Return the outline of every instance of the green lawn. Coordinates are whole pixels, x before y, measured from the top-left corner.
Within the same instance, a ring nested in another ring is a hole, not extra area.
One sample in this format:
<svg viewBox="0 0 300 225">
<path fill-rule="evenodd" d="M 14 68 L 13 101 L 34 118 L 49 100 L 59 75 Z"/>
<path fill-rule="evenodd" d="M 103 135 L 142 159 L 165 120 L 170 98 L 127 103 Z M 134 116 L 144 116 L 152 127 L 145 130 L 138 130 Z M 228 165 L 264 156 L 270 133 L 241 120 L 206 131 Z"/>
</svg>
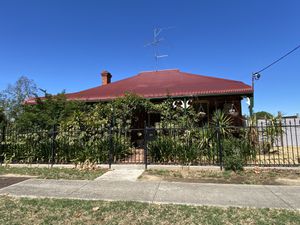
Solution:
<svg viewBox="0 0 300 225">
<path fill-rule="evenodd" d="M 127 225 L 142 224 L 189 224 L 213 224 L 217 225 L 224 224 L 267 224 L 280 224 L 284 225 L 295 224 L 300 224 L 300 211 L 295 211 L 271 209 L 227 208 L 197 206 L 175 205 L 164 205 L 130 202 L 114 202 L 73 200 L 51 199 L 42 199 L 14 198 L 3 196 L 0 199 L 0 225 L 11 224 L 20 224 L 24 225 L 29 224 L 83 224 L 87 225 L 92 224 L 123 224 Z"/>
<path fill-rule="evenodd" d="M 72 168 L 57 168 L 55 167 L 51 168 L 47 168 L 25 167 L 18 167 L 0 166 L 0 175 L 4 175 L 11 174 L 18 175 L 37 176 L 38 178 L 49 179 L 63 179 L 76 180 L 74 179 L 82 180 L 86 179 L 88 180 L 92 180 L 96 178 L 106 172 L 108 170 L 97 168 L 98 169 L 88 170 L 83 170 Z"/>
<path fill-rule="evenodd" d="M 145 180 L 157 180 L 174 181 L 181 182 L 216 183 L 221 183 L 244 184 L 252 184 L 275 185 L 300 185 L 300 169 L 262 169 L 256 168 L 252 169 L 248 169 L 236 173 L 231 171 L 209 170 L 196 170 L 185 168 L 181 169 L 173 170 L 148 170 L 143 173 L 140 179 Z"/>
</svg>

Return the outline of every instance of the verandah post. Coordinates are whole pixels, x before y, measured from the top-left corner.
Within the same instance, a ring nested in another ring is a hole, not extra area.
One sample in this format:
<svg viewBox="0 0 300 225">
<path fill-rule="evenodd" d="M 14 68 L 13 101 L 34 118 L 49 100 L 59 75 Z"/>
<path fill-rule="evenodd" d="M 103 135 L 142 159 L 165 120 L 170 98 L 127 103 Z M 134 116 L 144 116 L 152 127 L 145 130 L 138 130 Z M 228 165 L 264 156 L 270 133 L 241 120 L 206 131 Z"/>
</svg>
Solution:
<svg viewBox="0 0 300 225">
<path fill-rule="evenodd" d="M 0 145 L 1 148 L 0 151 L 1 149 L 0 154 L 0 165 L 2 165 L 4 156 L 3 155 L 5 151 L 6 144 L 5 141 L 6 139 L 5 134 L 6 136 L 5 130 L 5 126 L 3 126 L 1 130 L 1 138 L 0 142 L 1 140 Z"/>
<path fill-rule="evenodd" d="M 51 130 L 51 166 L 52 168 L 55 163 L 55 141 L 56 131 L 56 127 L 54 124 Z"/>
<path fill-rule="evenodd" d="M 111 165 L 112 165 L 114 150 L 113 135 L 113 130 L 115 123 L 115 117 L 114 119 L 115 115 L 114 105 L 112 105 L 111 112 L 112 110 L 112 115 L 109 126 L 109 153 L 108 151 L 109 157 L 108 161 L 109 167 L 109 169 L 111 169 Z"/>
<path fill-rule="evenodd" d="M 144 156 L 145 170 L 147 170 L 148 162 L 147 157 L 148 159 L 148 152 L 147 145 L 148 139 L 147 141 L 148 135 L 148 133 L 146 121 L 144 123 Z"/>
<path fill-rule="evenodd" d="M 220 125 L 218 120 L 217 122 L 216 133 L 218 148 L 219 158 L 220 170 L 223 170 L 223 164 L 222 149 L 221 140 L 220 129 Z"/>
<path fill-rule="evenodd" d="M 112 124 L 110 124 L 109 129 L 109 163 L 108 161 L 109 165 L 109 169 L 111 169 L 112 161 L 112 151 L 113 147 L 112 132 Z"/>
</svg>

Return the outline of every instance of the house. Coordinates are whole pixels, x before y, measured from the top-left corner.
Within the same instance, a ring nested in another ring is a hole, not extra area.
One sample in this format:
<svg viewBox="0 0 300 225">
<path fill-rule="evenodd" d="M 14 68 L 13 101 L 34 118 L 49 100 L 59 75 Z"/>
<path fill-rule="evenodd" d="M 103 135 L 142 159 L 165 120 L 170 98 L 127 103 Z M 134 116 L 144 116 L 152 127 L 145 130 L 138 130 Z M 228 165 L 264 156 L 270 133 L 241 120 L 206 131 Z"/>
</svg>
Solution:
<svg viewBox="0 0 300 225">
<path fill-rule="evenodd" d="M 111 82 L 112 75 L 107 71 L 101 72 L 102 81 L 102 85 L 96 87 L 73 93 L 66 94 L 67 100 L 74 100 L 92 103 L 110 101 L 118 97 L 124 96 L 127 92 L 134 93 L 148 99 L 155 103 L 158 103 L 168 98 L 174 99 L 174 104 L 183 107 L 194 107 L 196 111 L 201 112 L 203 116 L 203 122 L 207 122 L 211 118 L 212 114 L 216 109 L 220 109 L 233 115 L 235 125 L 242 125 L 242 117 L 241 100 L 245 97 L 253 97 L 253 88 L 239 81 L 232 80 L 194 74 L 183 72 L 177 69 L 171 69 L 165 70 L 142 72 L 134 76 L 121 80 L 115 82 Z M 142 118 L 148 120 L 148 124 L 152 124 L 159 119 L 155 115 L 152 120 L 150 115 Z M 33 104 L 34 99 L 26 101 Z"/>
</svg>

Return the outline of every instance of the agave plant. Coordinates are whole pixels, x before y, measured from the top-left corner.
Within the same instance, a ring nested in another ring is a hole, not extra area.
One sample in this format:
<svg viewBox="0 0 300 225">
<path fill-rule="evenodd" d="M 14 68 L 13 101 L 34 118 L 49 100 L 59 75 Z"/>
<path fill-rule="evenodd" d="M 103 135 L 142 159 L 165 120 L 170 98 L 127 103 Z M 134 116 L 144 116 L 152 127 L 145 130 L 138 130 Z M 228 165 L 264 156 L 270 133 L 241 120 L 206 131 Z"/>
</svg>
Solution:
<svg viewBox="0 0 300 225">
<path fill-rule="evenodd" d="M 231 126 L 232 124 L 232 120 L 230 116 L 226 115 L 223 111 L 219 110 L 216 110 L 213 115 L 212 119 L 212 123 L 217 129 L 218 127 L 221 136 L 224 137 L 230 134 L 232 130 Z"/>
</svg>

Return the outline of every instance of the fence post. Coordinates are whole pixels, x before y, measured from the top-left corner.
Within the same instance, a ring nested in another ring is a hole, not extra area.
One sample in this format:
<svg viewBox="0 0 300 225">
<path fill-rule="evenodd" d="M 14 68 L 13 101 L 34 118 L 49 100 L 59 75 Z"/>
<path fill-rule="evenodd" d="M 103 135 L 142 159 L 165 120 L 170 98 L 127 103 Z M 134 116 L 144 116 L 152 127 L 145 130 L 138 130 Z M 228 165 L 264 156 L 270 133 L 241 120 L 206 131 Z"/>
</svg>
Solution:
<svg viewBox="0 0 300 225">
<path fill-rule="evenodd" d="M 112 131 L 112 124 L 110 124 L 109 129 L 109 160 L 108 158 L 109 162 L 108 161 L 109 165 L 109 169 L 111 169 L 112 159 L 112 152 L 113 146 Z"/>
<path fill-rule="evenodd" d="M 222 150 L 221 139 L 220 130 L 220 126 L 219 121 L 217 122 L 216 133 L 218 146 L 219 160 L 220 166 L 220 170 L 223 170 L 223 163 Z"/>
<path fill-rule="evenodd" d="M 55 162 L 55 141 L 56 131 L 56 127 L 54 124 L 51 130 L 51 166 L 52 168 Z"/>
<path fill-rule="evenodd" d="M 1 138 L 0 142 L 1 140 L 0 145 L 1 149 L 0 150 L 1 150 L 0 153 L 0 165 L 2 165 L 4 156 L 3 153 L 4 155 L 4 150 L 6 146 L 5 141 L 5 127 L 4 124 L 1 130 Z"/>
<path fill-rule="evenodd" d="M 148 137 L 148 133 L 146 121 L 144 123 L 144 156 L 145 170 L 147 170 L 148 164 L 148 159 L 147 161 L 148 155 L 148 150 L 147 145 L 148 139 L 147 141 Z"/>
</svg>

